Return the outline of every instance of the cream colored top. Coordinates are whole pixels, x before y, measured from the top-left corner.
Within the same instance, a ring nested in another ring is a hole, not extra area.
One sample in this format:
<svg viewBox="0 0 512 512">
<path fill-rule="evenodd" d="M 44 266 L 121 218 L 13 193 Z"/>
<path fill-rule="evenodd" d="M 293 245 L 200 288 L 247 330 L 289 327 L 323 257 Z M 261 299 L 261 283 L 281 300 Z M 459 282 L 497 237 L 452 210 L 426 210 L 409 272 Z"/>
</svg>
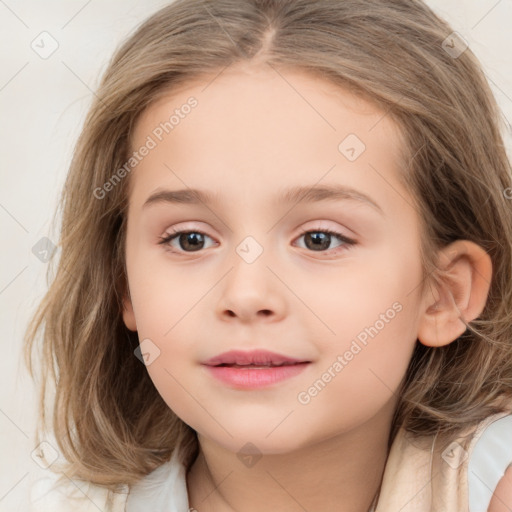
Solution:
<svg viewBox="0 0 512 512">
<path fill-rule="evenodd" d="M 467 428 L 458 438 L 442 446 L 435 437 L 427 436 L 416 439 L 400 428 L 392 444 L 385 467 L 380 494 L 375 512 L 486 512 L 492 494 L 486 487 L 495 488 L 505 469 L 512 461 L 512 415 L 510 411 L 490 416 L 475 426 Z M 187 512 L 189 508 L 185 468 L 179 461 L 176 450 L 170 460 L 145 477 L 130 489 L 127 485 L 121 493 L 113 493 L 99 486 L 83 481 L 56 483 L 57 475 L 48 469 L 39 471 L 38 477 L 32 479 L 28 511 L 33 512 L 96 512 L 100 509 L 104 512 Z M 472 487 L 469 493 L 468 481 Z"/>
</svg>

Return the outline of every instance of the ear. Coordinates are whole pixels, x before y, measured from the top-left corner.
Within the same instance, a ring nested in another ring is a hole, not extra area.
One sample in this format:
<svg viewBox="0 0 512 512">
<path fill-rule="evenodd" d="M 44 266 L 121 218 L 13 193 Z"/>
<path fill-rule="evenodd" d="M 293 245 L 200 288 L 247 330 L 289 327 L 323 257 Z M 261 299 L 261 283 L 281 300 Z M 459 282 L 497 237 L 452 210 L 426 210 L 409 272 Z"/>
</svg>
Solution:
<svg viewBox="0 0 512 512">
<path fill-rule="evenodd" d="M 486 303 L 492 276 L 492 262 L 490 257 L 482 247 L 468 240 L 457 240 L 441 250 L 438 255 L 438 263 L 434 279 L 438 283 L 427 286 L 427 290 L 422 303 L 422 313 L 418 328 L 418 339 L 423 345 L 437 347 L 446 345 L 458 338 L 467 330 L 464 321 L 468 323 L 478 317 L 484 309 Z"/>
<path fill-rule="evenodd" d="M 130 294 L 128 286 L 124 287 L 123 298 L 122 303 L 123 301 L 123 320 L 127 328 L 132 331 L 137 331 L 136 321 Z"/>
</svg>

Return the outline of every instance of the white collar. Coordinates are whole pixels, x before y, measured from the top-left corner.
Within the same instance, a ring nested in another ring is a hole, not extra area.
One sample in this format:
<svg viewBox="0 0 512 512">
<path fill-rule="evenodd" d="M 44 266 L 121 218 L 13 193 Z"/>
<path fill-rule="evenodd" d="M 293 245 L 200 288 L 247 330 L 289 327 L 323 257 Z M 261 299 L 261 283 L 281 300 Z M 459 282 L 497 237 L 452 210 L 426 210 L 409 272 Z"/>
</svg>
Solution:
<svg viewBox="0 0 512 512">
<path fill-rule="evenodd" d="M 160 466 L 131 487 L 128 496 L 126 504 L 126 512 L 145 512 L 149 509 L 153 512 L 181 512 L 189 509 L 188 495 L 186 481 L 186 468 L 179 458 L 180 451 L 178 447 L 173 452 L 170 460 Z"/>
</svg>

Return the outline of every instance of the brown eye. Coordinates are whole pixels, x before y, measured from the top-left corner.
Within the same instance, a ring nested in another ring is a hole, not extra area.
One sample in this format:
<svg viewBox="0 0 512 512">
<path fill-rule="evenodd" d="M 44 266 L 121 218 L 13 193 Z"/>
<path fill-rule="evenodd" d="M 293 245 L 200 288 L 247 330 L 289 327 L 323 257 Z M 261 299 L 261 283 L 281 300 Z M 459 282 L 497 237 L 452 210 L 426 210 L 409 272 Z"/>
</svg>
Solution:
<svg viewBox="0 0 512 512">
<path fill-rule="evenodd" d="M 210 238 L 209 236 L 199 231 L 173 231 L 175 232 L 165 237 L 161 237 L 159 244 L 168 245 L 173 252 L 197 252 L 204 248 L 205 242 L 205 237 Z M 178 248 L 171 243 L 176 241 Z"/>
<path fill-rule="evenodd" d="M 212 238 L 202 232 L 195 230 L 174 230 L 173 233 L 161 238 L 160 244 L 168 246 L 171 252 L 178 253 L 189 253 L 198 252 L 205 248 L 205 242 L 206 238 Z M 330 252 L 333 239 L 338 239 L 341 243 L 335 248 L 340 247 L 347 249 L 351 246 L 356 245 L 356 241 L 348 238 L 340 233 L 326 229 L 313 230 L 303 231 L 299 237 L 300 238 L 304 237 L 306 249 L 316 252 Z"/>
<path fill-rule="evenodd" d="M 357 243 L 353 240 L 348 238 L 339 233 L 329 230 L 323 229 L 321 230 L 313 230 L 303 231 L 299 238 L 304 237 L 305 244 L 306 248 L 316 252 L 324 252 L 329 249 L 332 242 L 332 237 L 336 238 L 342 242 L 341 246 L 349 247 Z"/>
</svg>

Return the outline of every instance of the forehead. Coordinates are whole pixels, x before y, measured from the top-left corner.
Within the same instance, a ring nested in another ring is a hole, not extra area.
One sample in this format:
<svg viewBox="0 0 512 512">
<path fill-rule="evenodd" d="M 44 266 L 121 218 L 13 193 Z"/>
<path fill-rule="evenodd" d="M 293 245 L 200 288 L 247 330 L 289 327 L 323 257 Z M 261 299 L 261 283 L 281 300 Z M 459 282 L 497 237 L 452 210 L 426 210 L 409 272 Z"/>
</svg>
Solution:
<svg viewBox="0 0 512 512">
<path fill-rule="evenodd" d="M 215 74 L 205 76 L 171 90 L 143 112 L 132 135 L 132 150 L 138 150 L 150 137 L 156 145 L 137 166 L 131 177 L 133 181 L 131 200 L 141 205 L 146 197 L 158 187 L 203 189 L 237 198 L 247 204 L 267 196 L 274 190 L 284 190 L 290 187 L 319 184 L 351 186 L 391 204 L 397 199 L 399 166 L 403 163 L 402 137 L 399 128 L 382 109 L 325 80 L 298 70 L 279 70 L 266 65 L 238 65 Z M 197 104 L 192 108 L 184 108 L 193 97 Z"/>
</svg>

